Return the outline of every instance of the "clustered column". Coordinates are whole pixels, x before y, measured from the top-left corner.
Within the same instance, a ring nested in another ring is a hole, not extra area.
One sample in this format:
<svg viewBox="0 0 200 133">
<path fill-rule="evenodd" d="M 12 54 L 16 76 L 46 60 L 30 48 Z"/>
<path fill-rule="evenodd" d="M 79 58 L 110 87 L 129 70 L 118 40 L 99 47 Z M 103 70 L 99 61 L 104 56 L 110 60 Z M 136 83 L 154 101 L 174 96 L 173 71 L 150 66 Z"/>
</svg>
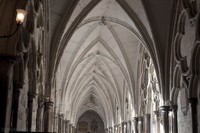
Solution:
<svg viewBox="0 0 200 133">
<path fill-rule="evenodd" d="M 174 105 L 170 108 L 172 108 L 173 118 L 172 122 L 173 121 L 172 126 L 173 130 L 172 128 L 173 132 L 174 133 L 178 133 L 178 129 L 177 118 L 177 112 L 178 106 L 176 105 Z"/>
<path fill-rule="evenodd" d="M 159 111 L 154 111 L 154 114 L 156 122 L 156 131 L 155 129 L 156 133 L 160 133 L 160 124 L 159 120 L 160 122 L 159 115 Z"/>
<path fill-rule="evenodd" d="M 127 129 L 128 133 L 131 133 L 131 127 L 132 129 L 131 125 L 131 121 L 128 121 L 127 124 Z"/>
<path fill-rule="evenodd" d="M 138 120 L 138 133 L 143 133 L 143 117 L 139 117 Z"/>
<path fill-rule="evenodd" d="M 146 114 L 144 115 L 145 119 L 145 133 L 150 133 L 150 128 L 151 126 L 150 123 L 151 125 L 150 118 L 151 115 L 150 114 Z"/>
<path fill-rule="evenodd" d="M 134 127 L 134 133 L 138 133 L 138 117 L 134 117 L 133 119 Z"/>
<path fill-rule="evenodd" d="M 162 126 L 161 131 L 163 131 L 163 133 L 169 133 L 169 118 L 168 114 L 169 116 L 170 107 L 168 106 L 160 106 L 160 118 Z"/>
<path fill-rule="evenodd" d="M 64 114 L 59 114 L 58 117 L 59 118 L 58 125 L 58 133 L 63 133 L 63 130 L 64 126 L 63 128 L 64 122 Z"/>
<path fill-rule="evenodd" d="M 52 132 L 53 128 L 52 127 L 52 120 L 51 115 L 52 117 L 52 112 L 53 102 L 51 101 L 45 101 L 44 106 L 45 106 L 44 113 L 44 132 Z"/>
</svg>

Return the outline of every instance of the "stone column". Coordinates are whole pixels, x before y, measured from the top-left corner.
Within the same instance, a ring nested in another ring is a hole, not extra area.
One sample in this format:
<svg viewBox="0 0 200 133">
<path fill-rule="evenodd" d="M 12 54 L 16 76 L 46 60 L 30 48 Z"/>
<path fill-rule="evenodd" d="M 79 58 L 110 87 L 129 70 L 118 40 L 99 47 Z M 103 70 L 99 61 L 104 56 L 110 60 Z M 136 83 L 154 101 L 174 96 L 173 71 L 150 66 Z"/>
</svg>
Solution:
<svg viewBox="0 0 200 133">
<path fill-rule="evenodd" d="M 75 133 L 75 126 L 72 126 L 72 133 Z"/>
<path fill-rule="evenodd" d="M 13 107 L 12 111 L 13 115 L 12 113 L 13 116 L 12 121 L 12 126 L 11 126 L 13 130 L 17 130 L 18 115 L 19 105 L 19 101 L 20 91 L 23 87 L 24 83 L 14 82 L 14 86 L 13 99 Z"/>
<path fill-rule="evenodd" d="M 172 108 L 173 118 L 172 123 L 173 121 L 172 126 L 173 133 L 178 133 L 178 129 L 177 118 L 177 112 L 178 106 L 176 105 L 174 105 L 170 108 Z"/>
<path fill-rule="evenodd" d="M 33 93 L 29 93 L 28 96 L 28 131 L 31 132 L 32 130 L 31 131 L 32 127 L 32 119 L 33 115 L 32 117 L 33 105 L 33 100 L 36 96 L 37 95 Z"/>
<path fill-rule="evenodd" d="M 69 124 L 69 133 L 72 133 L 72 124 Z"/>
<path fill-rule="evenodd" d="M 69 120 L 66 120 L 66 122 L 65 133 L 69 133 Z"/>
<path fill-rule="evenodd" d="M 196 98 L 189 98 L 188 101 L 189 99 L 190 110 L 191 108 L 192 120 L 192 133 L 198 133 L 198 118 L 197 114 L 198 116 L 197 109 L 197 103 L 198 99 Z"/>
<path fill-rule="evenodd" d="M 43 119 L 43 113 L 44 109 L 43 102 L 41 99 L 38 103 L 38 106 L 36 120 L 36 131 L 38 132 L 42 132 L 43 130 L 43 122 L 42 117 Z"/>
<path fill-rule="evenodd" d="M 53 125 L 53 132 L 58 132 L 58 123 L 59 119 L 58 121 L 58 116 L 55 112 L 54 114 Z"/>
<path fill-rule="evenodd" d="M 124 133 L 127 133 L 127 122 L 124 122 Z"/>
<path fill-rule="evenodd" d="M 113 130 L 115 131 L 112 133 L 117 133 L 117 126 L 115 124 Z"/>
<path fill-rule="evenodd" d="M 122 133 L 125 133 L 124 126 L 124 122 L 122 122 L 122 126 L 121 129 Z"/>
<path fill-rule="evenodd" d="M 63 133 L 63 124 L 64 118 L 64 114 L 59 114 L 58 117 L 59 121 L 58 122 L 58 133 Z"/>
<path fill-rule="evenodd" d="M 151 124 L 150 117 L 152 115 L 148 114 L 145 114 L 145 133 L 150 133 L 151 131 L 150 127 L 152 126 L 149 124 Z"/>
<path fill-rule="evenodd" d="M 134 129 L 134 133 L 138 133 L 138 117 L 133 117 Z"/>
<path fill-rule="evenodd" d="M 160 106 L 159 110 L 160 108 L 160 119 L 162 126 L 160 129 L 161 129 L 162 132 L 163 130 L 163 133 L 169 133 L 169 113 L 170 107 L 168 106 Z"/>
<path fill-rule="evenodd" d="M 63 133 L 66 133 L 66 125 L 67 127 L 66 123 L 67 125 L 67 120 L 63 120 Z"/>
<path fill-rule="evenodd" d="M 132 125 L 130 120 L 129 122 L 128 120 L 127 126 L 128 130 L 127 128 L 128 133 L 131 133 L 132 126 L 130 125 Z"/>
<path fill-rule="evenodd" d="M 159 115 L 159 111 L 154 111 L 154 113 L 156 121 L 156 133 L 160 133 L 160 122 Z"/>
<path fill-rule="evenodd" d="M 108 128 L 106 128 L 105 131 L 105 133 L 108 133 Z"/>
<path fill-rule="evenodd" d="M 139 117 L 138 120 L 138 133 L 143 133 L 143 117 Z"/>
<path fill-rule="evenodd" d="M 45 101 L 44 106 L 45 106 L 44 115 L 44 125 L 43 123 L 44 127 L 43 130 L 44 128 L 44 132 L 52 132 L 52 128 L 53 130 L 52 125 L 52 117 L 51 119 L 52 114 L 53 102 L 51 101 Z"/>
<path fill-rule="evenodd" d="M 109 127 L 108 129 L 108 133 L 112 133 L 112 127 Z"/>
<path fill-rule="evenodd" d="M 122 133 L 122 124 L 119 124 L 118 127 L 118 133 Z"/>
<path fill-rule="evenodd" d="M 15 57 L 2 57 L 1 55 L 0 60 L 0 98 L 1 102 L 0 117 L 0 131 L 6 133 L 8 133 L 10 129 L 11 125 L 10 126 L 11 114 L 12 105 L 13 87 L 13 67 L 16 62 L 17 62 L 17 58 Z"/>
</svg>

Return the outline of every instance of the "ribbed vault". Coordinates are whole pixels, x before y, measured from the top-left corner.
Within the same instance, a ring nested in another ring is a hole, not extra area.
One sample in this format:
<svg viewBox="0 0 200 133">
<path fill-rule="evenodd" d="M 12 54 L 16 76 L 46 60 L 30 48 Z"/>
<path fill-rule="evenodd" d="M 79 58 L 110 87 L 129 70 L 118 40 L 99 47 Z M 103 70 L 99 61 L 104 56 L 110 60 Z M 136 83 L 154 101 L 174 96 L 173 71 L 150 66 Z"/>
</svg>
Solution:
<svg viewBox="0 0 200 133">
<path fill-rule="evenodd" d="M 68 23 L 64 24 L 60 38 L 57 36 L 58 41 L 54 40 L 58 45 L 51 48 L 57 49 L 56 54 L 54 58 L 56 63 L 55 66 L 56 73 L 55 78 L 56 82 L 55 89 L 56 112 L 65 114 L 66 119 L 70 120 L 72 124 L 76 124 L 81 115 L 88 110 L 92 110 L 98 113 L 104 122 L 104 127 L 112 126 L 125 120 L 132 117 L 127 117 L 127 107 L 128 101 L 131 106 L 130 116 L 135 112 L 139 114 L 139 109 L 138 104 L 133 104 L 138 102 L 138 96 L 139 90 L 135 88 L 139 88 L 140 79 L 138 76 L 141 64 L 140 60 L 143 54 L 144 49 L 145 41 L 140 32 L 135 24 L 123 8 L 114 0 L 106 0 L 98 1 L 80 0 L 77 4 L 72 13 Z M 81 13 L 87 12 L 85 9 L 95 4 L 84 18 L 82 18 Z M 77 27 L 73 27 L 73 25 L 77 25 Z M 72 34 L 70 33 L 74 30 Z"/>
</svg>

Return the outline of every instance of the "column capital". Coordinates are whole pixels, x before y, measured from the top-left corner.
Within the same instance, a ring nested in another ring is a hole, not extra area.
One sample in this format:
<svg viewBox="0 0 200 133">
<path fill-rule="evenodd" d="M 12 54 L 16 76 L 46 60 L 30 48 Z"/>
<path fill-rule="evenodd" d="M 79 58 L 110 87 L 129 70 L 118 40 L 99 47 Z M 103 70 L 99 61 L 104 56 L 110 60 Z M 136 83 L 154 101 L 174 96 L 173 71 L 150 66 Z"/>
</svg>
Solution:
<svg viewBox="0 0 200 133">
<path fill-rule="evenodd" d="M 29 98 L 33 99 L 37 97 L 35 96 L 39 95 L 33 92 L 29 92 L 28 94 Z"/>
<path fill-rule="evenodd" d="M 138 121 L 143 121 L 143 117 L 141 115 L 139 118 L 138 116 Z"/>
<path fill-rule="evenodd" d="M 51 101 L 45 101 L 44 103 L 45 109 L 51 109 L 53 106 L 53 102 Z"/>
<path fill-rule="evenodd" d="M 62 113 L 60 113 L 58 114 L 59 118 L 64 119 L 64 114 Z"/>
<path fill-rule="evenodd" d="M 156 116 L 158 117 L 159 115 L 159 111 L 153 111 Z"/>
<path fill-rule="evenodd" d="M 125 121 L 121 123 L 124 125 L 128 123 Z"/>
<path fill-rule="evenodd" d="M 133 117 L 133 121 L 138 121 L 138 117 Z"/>
<path fill-rule="evenodd" d="M 162 113 L 166 112 L 169 112 L 170 110 L 170 106 L 160 106 L 159 108 L 160 112 L 164 112 Z"/>
</svg>

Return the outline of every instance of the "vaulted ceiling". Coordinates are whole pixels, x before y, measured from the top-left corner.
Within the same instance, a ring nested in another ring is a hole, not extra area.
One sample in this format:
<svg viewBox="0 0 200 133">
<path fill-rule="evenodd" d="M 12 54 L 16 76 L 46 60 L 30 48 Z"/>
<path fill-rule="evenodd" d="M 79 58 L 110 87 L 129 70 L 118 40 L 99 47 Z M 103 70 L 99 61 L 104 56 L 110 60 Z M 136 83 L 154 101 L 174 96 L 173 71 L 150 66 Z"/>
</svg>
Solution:
<svg viewBox="0 0 200 133">
<path fill-rule="evenodd" d="M 115 118 L 116 109 L 119 109 L 119 112 L 123 112 L 125 103 L 129 98 L 133 107 L 132 112 L 136 111 L 134 103 L 137 99 L 138 90 L 140 81 L 141 66 L 142 64 L 141 60 L 146 54 L 151 56 L 153 61 L 155 62 L 160 60 L 157 55 L 163 52 L 163 48 L 160 44 L 166 45 L 165 42 L 157 43 L 159 39 L 166 40 L 166 32 L 169 28 L 169 18 L 165 18 L 164 20 L 156 19 L 156 17 L 161 18 L 160 15 L 156 16 L 154 15 L 155 11 L 162 11 L 167 8 L 165 17 L 169 17 L 171 14 L 172 1 L 166 2 L 168 7 L 164 7 L 164 2 L 158 7 L 159 0 L 154 0 L 154 2 L 133 0 L 82 0 L 76 1 L 58 0 L 56 1 L 51 1 L 51 17 L 50 30 L 51 48 L 50 52 L 51 56 L 50 73 L 49 75 L 50 79 L 55 79 L 55 97 L 57 112 L 61 112 L 65 114 L 65 117 L 75 123 L 82 114 L 88 110 L 93 110 L 98 113 L 107 125 L 112 125 Z M 157 10 L 149 7 L 143 8 L 149 4 L 156 5 Z M 162 30 L 163 32 L 155 34 L 151 34 L 154 29 L 158 31 Z M 164 27 L 159 24 L 159 20 L 165 24 L 167 24 Z M 151 27 L 150 25 L 155 22 L 158 25 Z M 149 11 L 146 16 L 145 9 Z M 159 64 L 155 64 L 155 67 L 158 68 Z M 125 116 L 121 116 L 122 121 L 123 120 Z M 153 21 L 148 21 L 154 18 Z M 164 58 L 164 56 L 159 58 Z"/>
</svg>

